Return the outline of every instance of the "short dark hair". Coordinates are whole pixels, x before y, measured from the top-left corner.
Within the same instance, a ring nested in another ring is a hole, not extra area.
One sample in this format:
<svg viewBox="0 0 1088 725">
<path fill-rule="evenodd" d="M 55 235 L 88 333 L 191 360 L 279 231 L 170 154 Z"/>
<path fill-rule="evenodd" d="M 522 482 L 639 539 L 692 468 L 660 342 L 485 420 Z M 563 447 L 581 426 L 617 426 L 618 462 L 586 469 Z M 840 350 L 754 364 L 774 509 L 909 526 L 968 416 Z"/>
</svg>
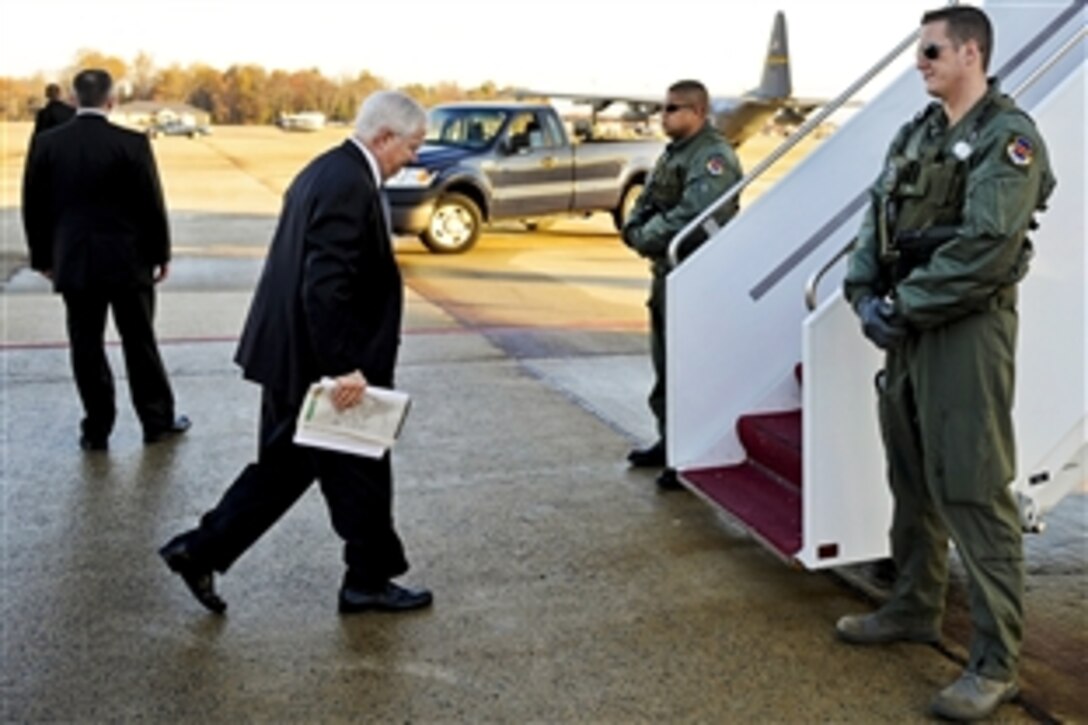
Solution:
<svg viewBox="0 0 1088 725">
<path fill-rule="evenodd" d="M 697 80 L 685 79 L 676 82 L 669 86 L 668 92 L 684 95 L 690 98 L 696 109 L 704 113 L 709 112 L 709 94 L 704 84 Z"/>
<path fill-rule="evenodd" d="M 56 100 L 60 98 L 61 92 L 60 86 L 56 83 L 48 83 L 45 89 L 45 95 L 48 100 Z"/>
<path fill-rule="evenodd" d="M 971 6 L 962 5 L 942 8 L 926 12 L 922 18 L 921 25 L 942 21 L 946 22 L 948 36 L 957 47 L 970 40 L 976 41 L 982 57 L 982 69 L 987 72 L 993 45 L 993 29 L 988 17 L 981 9 Z"/>
<path fill-rule="evenodd" d="M 75 77 L 73 83 L 73 88 L 80 107 L 96 108 L 104 106 L 109 98 L 113 83 L 110 73 L 102 69 L 86 69 L 79 72 Z"/>
</svg>

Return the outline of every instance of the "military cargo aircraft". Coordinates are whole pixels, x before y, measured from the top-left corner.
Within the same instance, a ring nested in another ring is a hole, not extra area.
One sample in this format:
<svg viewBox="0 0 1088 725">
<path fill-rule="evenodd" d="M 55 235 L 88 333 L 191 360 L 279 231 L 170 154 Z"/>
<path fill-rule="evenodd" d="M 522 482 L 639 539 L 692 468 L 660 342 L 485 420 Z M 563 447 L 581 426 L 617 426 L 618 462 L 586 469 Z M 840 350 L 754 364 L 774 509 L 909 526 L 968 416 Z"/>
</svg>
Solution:
<svg viewBox="0 0 1088 725">
<path fill-rule="evenodd" d="M 799 125 L 812 110 L 826 103 L 826 99 L 802 98 L 793 96 L 789 60 L 786 24 L 784 13 L 780 11 L 775 16 L 760 86 L 736 97 L 711 97 L 711 117 L 714 125 L 736 147 L 764 128 L 768 122 L 787 127 Z M 587 94 L 563 92 L 551 92 L 522 89 L 516 92 L 517 97 L 559 98 L 590 105 L 594 116 L 614 103 L 626 103 L 630 110 L 622 115 L 624 120 L 635 121 L 644 120 L 662 110 L 664 102 L 659 98 L 604 94 Z"/>
</svg>

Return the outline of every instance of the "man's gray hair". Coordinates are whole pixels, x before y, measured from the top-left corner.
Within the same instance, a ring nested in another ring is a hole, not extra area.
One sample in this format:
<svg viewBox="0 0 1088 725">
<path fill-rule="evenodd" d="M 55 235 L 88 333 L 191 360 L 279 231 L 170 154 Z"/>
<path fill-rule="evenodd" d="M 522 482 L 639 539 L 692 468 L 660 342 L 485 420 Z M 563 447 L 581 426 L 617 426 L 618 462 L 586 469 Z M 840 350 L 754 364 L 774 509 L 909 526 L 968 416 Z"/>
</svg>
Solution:
<svg viewBox="0 0 1088 725">
<path fill-rule="evenodd" d="M 405 136 L 413 134 L 426 127 L 426 113 L 420 104 L 409 96 L 399 91 L 378 91 L 368 96 L 360 105 L 355 122 L 356 135 L 364 142 L 373 141 L 381 131 L 387 130 L 399 135 Z"/>
</svg>

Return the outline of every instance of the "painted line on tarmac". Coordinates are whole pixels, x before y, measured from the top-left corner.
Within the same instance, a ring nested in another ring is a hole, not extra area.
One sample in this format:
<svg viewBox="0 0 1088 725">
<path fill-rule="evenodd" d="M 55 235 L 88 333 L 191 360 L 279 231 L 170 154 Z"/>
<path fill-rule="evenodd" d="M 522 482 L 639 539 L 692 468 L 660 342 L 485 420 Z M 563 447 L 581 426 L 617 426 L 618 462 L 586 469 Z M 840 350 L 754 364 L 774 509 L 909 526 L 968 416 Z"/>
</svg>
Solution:
<svg viewBox="0 0 1088 725">
<path fill-rule="evenodd" d="M 445 327 L 418 327 L 406 328 L 401 333 L 405 335 L 465 335 L 508 334 L 542 332 L 584 331 L 605 332 L 644 332 L 649 328 L 645 321 L 630 322 L 618 321 L 614 322 L 579 321 L 565 324 L 523 326 L 509 325 L 488 325 Z M 225 335 L 221 336 L 191 336 L 159 337 L 158 344 L 163 345 L 234 343 L 239 340 L 239 335 Z M 45 340 L 43 341 L 0 343 L 0 352 L 32 350 L 61 349 L 69 347 L 68 340 Z M 119 340 L 110 340 L 105 343 L 109 348 L 121 345 Z"/>
</svg>

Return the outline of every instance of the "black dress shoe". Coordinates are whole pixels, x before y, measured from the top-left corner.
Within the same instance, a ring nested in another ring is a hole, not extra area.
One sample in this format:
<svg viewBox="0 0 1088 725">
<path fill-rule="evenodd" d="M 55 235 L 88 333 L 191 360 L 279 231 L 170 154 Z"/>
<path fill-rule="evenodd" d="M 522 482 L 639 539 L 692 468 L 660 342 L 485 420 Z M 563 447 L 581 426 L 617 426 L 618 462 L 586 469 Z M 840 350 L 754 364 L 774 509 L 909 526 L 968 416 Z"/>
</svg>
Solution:
<svg viewBox="0 0 1088 725">
<path fill-rule="evenodd" d="M 96 438 L 85 435 L 82 435 L 79 440 L 80 448 L 85 451 L 108 451 L 108 440 L 104 438 Z"/>
<path fill-rule="evenodd" d="M 668 491 L 677 490 L 681 490 L 684 488 L 678 478 L 677 472 L 671 468 L 665 468 L 656 479 L 656 484 L 659 489 Z"/>
<path fill-rule="evenodd" d="M 216 594 L 214 587 L 214 576 L 211 569 L 203 567 L 194 561 L 183 534 L 173 539 L 159 550 L 160 555 L 171 570 L 179 575 L 197 600 L 210 611 L 220 614 L 228 608 L 226 602 Z"/>
<path fill-rule="evenodd" d="M 144 444 L 153 444 L 181 434 L 185 432 L 191 427 L 192 423 L 190 419 L 185 415 L 179 415 L 175 419 L 168 427 L 161 429 L 146 430 L 144 434 Z"/>
<path fill-rule="evenodd" d="M 383 589 L 375 591 L 367 591 L 345 587 L 341 588 L 339 595 L 339 612 L 345 614 L 373 611 L 400 612 L 423 608 L 432 604 L 433 598 L 431 592 L 425 589 L 413 590 L 388 582 Z"/>
<path fill-rule="evenodd" d="M 634 449 L 628 454 L 627 459 L 631 466 L 639 468 L 646 467 L 660 467 L 666 464 L 665 446 L 660 440 L 653 445 L 643 449 Z"/>
</svg>

